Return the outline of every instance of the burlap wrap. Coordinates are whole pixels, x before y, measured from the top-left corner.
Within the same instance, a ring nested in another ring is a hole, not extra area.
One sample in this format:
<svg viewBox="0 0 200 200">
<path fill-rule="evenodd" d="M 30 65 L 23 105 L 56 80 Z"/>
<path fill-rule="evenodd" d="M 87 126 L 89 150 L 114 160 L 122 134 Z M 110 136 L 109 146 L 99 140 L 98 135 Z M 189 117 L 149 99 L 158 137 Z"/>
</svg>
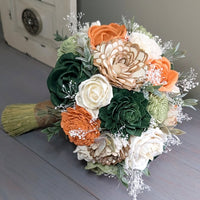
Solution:
<svg viewBox="0 0 200 200">
<path fill-rule="evenodd" d="M 54 105 L 50 102 L 52 101 L 48 100 L 37 104 L 36 105 L 34 109 L 35 117 L 38 124 L 38 127 L 46 127 L 51 125 L 59 120 L 59 118 L 58 114 L 55 113 L 57 112 L 51 112 L 54 111 Z"/>
</svg>

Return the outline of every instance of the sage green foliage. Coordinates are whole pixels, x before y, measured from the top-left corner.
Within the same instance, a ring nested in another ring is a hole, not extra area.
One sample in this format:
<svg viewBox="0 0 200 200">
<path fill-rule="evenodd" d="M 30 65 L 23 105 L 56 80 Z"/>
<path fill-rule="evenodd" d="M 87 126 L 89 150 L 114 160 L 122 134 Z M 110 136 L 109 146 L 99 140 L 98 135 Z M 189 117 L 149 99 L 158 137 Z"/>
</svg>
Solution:
<svg viewBox="0 0 200 200">
<path fill-rule="evenodd" d="M 90 170 L 97 174 L 98 175 L 108 174 L 109 175 L 115 176 L 127 187 L 128 187 L 128 183 L 126 177 L 127 176 L 125 172 L 123 167 L 123 163 L 119 163 L 116 165 L 103 165 L 99 163 L 96 163 L 88 162 L 86 167 L 85 168 L 86 170 Z"/>
<path fill-rule="evenodd" d="M 182 50 L 179 50 L 180 44 L 179 42 L 176 46 L 171 48 L 172 49 L 167 49 L 163 54 L 163 56 L 167 58 L 172 64 L 172 70 L 174 67 L 173 63 L 176 59 L 177 60 L 181 58 L 184 58 L 185 56 L 185 54 L 186 52 Z"/>
<path fill-rule="evenodd" d="M 140 136 L 143 131 L 149 127 L 149 125 L 151 117 L 149 114 L 146 109 L 148 102 L 145 98 L 144 99 L 143 93 L 130 91 L 125 89 L 113 88 L 113 97 L 109 105 L 106 106 L 101 108 L 99 112 L 99 117 L 101 121 L 101 128 L 109 131 L 113 134 L 118 134 L 119 130 L 122 137 L 126 137 L 131 135 Z"/>
<path fill-rule="evenodd" d="M 153 117 L 155 119 L 160 123 L 163 123 L 166 118 L 167 118 L 167 114 L 169 109 L 168 100 L 166 96 L 166 95 L 163 94 L 161 97 L 151 94 L 149 98 L 149 101 L 147 109 L 148 111 Z"/>
<path fill-rule="evenodd" d="M 52 137 L 59 133 L 62 129 L 60 125 L 61 121 L 60 120 L 55 123 L 51 125 L 53 126 L 49 127 L 48 127 L 42 130 L 41 132 L 46 134 L 48 139 L 48 143 L 52 138 Z"/>
<path fill-rule="evenodd" d="M 183 106 L 192 108 L 192 109 L 196 110 L 194 106 L 197 105 L 198 105 L 198 100 L 196 99 L 184 99 L 183 102 Z"/>
<path fill-rule="evenodd" d="M 67 39 L 68 37 L 66 34 L 65 36 L 62 34 L 63 35 L 59 34 L 58 29 L 54 35 L 54 40 L 57 41 L 63 41 Z"/>
<path fill-rule="evenodd" d="M 84 68 L 83 69 L 86 74 L 91 77 L 93 75 L 99 73 L 98 69 L 97 67 L 93 65 L 93 57 L 91 51 L 89 47 L 89 40 L 87 44 L 88 45 L 85 45 L 83 50 L 81 51 L 79 51 L 79 55 L 81 55 L 76 58 L 76 59 L 81 60 L 83 64 Z"/>
<path fill-rule="evenodd" d="M 176 135 L 180 136 L 179 135 L 187 134 L 185 132 L 179 129 L 174 128 L 170 128 L 172 129 L 169 129 L 171 134 Z"/>
<path fill-rule="evenodd" d="M 153 35 L 149 32 L 146 30 L 146 28 L 140 25 L 139 25 L 135 22 L 135 18 L 133 16 L 132 19 L 126 19 L 126 17 L 122 16 L 122 22 L 125 26 L 129 34 L 133 32 L 139 32 L 144 34 L 150 37 L 151 38 L 153 38 Z"/>
<path fill-rule="evenodd" d="M 60 47 L 57 52 L 58 59 L 64 54 L 70 53 L 70 52 L 74 54 L 77 54 L 76 48 L 77 44 L 76 40 L 76 36 L 72 36 L 68 38 L 69 39 L 64 40 L 60 46 Z"/>
<path fill-rule="evenodd" d="M 98 175 L 106 174 L 115 175 L 117 174 L 117 166 L 113 165 L 103 165 L 99 163 L 96 163 L 88 162 L 86 167 L 85 168 L 86 170 L 90 170 L 97 174 Z"/>
<path fill-rule="evenodd" d="M 69 53 L 67 54 L 63 54 L 59 59 L 56 64 L 55 68 L 51 71 L 47 80 L 47 85 L 50 92 L 51 100 L 52 103 L 56 106 L 63 104 L 65 105 L 69 105 L 74 102 L 75 94 L 77 93 L 79 84 L 83 81 L 89 78 L 89 77 L 83 70 L 84 67 L 82 61 L 76 59 L 76 57 L 73 53 Z"/>
<path fill-rule="evenodd" d="M 159 96 L 163 95 L 161 94 L 163 93 L 158 90 L 161 86 L 162 85 L 156 86 L 154 86 L 150 83 L 147 84 L 149 85 L 145 85 L 142 87 L 143 91 L 151 93 L 155 95 Z"/>
<path fill-rule="evenodd" d="M 142 171 L 145 176 L 150 176 L 150 172 L 147 166 L 143 171 Z"/>
</svg>

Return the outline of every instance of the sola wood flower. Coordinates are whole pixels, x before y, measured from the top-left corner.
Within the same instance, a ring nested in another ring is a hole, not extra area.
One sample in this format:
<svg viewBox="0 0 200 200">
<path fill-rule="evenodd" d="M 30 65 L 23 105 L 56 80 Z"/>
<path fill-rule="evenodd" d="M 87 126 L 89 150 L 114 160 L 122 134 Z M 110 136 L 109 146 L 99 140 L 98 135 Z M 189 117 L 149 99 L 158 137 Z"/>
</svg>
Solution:
<svg viewBox="0 0 200 200">
<path fill-rule="evenodd" d="M 99 130 L 100 126 L 100 120 L 92 120 L 92 116 L 91 115 L 88 111 L 83 108 L 77 105 L 75 109 L 71 108 L 72 107 L 67 108 L 67 112 L 62 112 L 62 116 L 61 125 L 66 135 L 68 135 L 70 142 L 72 142 L 77 145 L 84 145 L 88 146 L 92 144 L 93 143 L 95 138 L 97 138 L 100 134 Z"/>
<path fill-rule="evenodd" d="M 112 23 L 108 25 L 103 25 L 99 26 L 97 25 L 91 26 L 88 31 L 88 35 L 90 39 L 90 43 L 93 48 L 94 50 L 95 48 L 95 47 L 103 42 L 107 42 L 112 39 L 117 38 L 125 38 L 126 32 L 127 32 L 126 29 L 125 25 L 121 25 L 114 23 Z"/>
<path fill-rule="evenodd" d="M 97 75 L 93 75 L 91 78 L 84 81 L 79 85 L 79 91 L 76 96 L 75 98 L 76 100 L 76 104 L 84 108 L 91 113 L 93 118 L 98 118 L 99 108 L 103 107 L 109 104 L 113 96 L 112 86 L 111 86 L 106 78 L 100 74 L 95 74 Z"/>
<path fill-rule="evenodd" d="M 155 157 L 163 153 L 163 148 L 164 144 L 167 140 L 167 136 L 168 135 L 164 134 L 158 127 L 154 129 L 153 128 L 149 128 L 145 133 L 144 131 L 140 137 L 131 136 L 130 141 L 130 148 L 128 156 L 125 160 L 125 167 L 128 168 L 134 169 L 143 170 L 145 169 L 150 159 L 152 161 Z"/>
<path fill-rule="evenodd" d="M 124 138 L 117 137 L 113 137 L 113 136 L 107 133 L 105 134 L 103 134 L 99 137 L 95 139 L 95 142 L 88 147 L 90 154 L 95 162 L 100 163 L 103 165 L 114 165 L 123 161 L 128 155 L 129 145 L 128 141 Z"/>
<path fill-rule="evenodd" d="M 172 127 L 177 125 L 178 120 L 178 116 L 179 112 L 178 107 L 177 105 L 170 105 L 169 107 L 169 111 L 168 111 L 166 120 L 164 121 L 164 125 L 167 126 Z"/>
<path fill-rule="evenodd" d="M 163 86 L 159 88 L 159 91 L 166 92 L 170 92 L 173 90 L 174 86 L 176 83 L 178 79 L 178 75 L 180 75 L 175 70 L 171 70 L 171 64 L 169 60 L 167 58 L 163 57 L 160 59 L 151 59 L 147 61 L 147 65 L 148 63 L 150 65 L 149 72 L 149 78 L 150 82 L 151 82 L 155 85 L 161 85 Z M 152 74 L 153 74 L 157 71 L 159 71 L 160 75 L 155 81 L 154 77 L 152 80 Z"/>
<path fill-rule="evenodd" d="M 94 50 L 94 63 L 99 69 L 99 70 L 110 82 L 114 86 L 130 90 L 137 89 L 142 85 L 146 78 L 146 73 L 147 67 L 145 63 L 148 57 L 147 53 L 140 49 L 138 45 L 127 41 L 118 39 L 115 39 L 97 46 L 96 50 Z"/>
</svg>

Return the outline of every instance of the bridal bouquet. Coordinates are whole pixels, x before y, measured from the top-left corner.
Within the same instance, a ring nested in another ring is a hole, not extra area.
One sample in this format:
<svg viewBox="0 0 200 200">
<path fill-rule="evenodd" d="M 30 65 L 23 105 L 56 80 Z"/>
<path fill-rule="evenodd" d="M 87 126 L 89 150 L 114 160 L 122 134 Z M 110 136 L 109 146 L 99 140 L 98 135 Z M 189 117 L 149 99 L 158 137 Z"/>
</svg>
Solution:
<svg viewBox="0 0 200 200">
<path fill-rule="evenodd" d="M 85 169 L 91 170 L 98 175 L 106 174 L 118 178 L 128 189 L 129 194 L 135 200 L 138 194 L 149 187 L 143 183 L 142 174 L 149 175 L 148 166 L 156 157 L 169 150 L 170 146 L 179 144 L 181 140 L 176 136 L 185 133 L 174 127 L 180 122 L 191 119 L 186 113 L 183 113 L 183 106 L 188 106 L 192 108 L 198 101 L 194 99 L 184 99 L 185 95 L 193 88 L 199 84 L 196 81 L 197 75 L 192 68 L 186 73 L 181 73 L 177 71 L 173 61 L 177 59 L 184 57 L 184 52 L 179 50 L 179 44 L 174 46 L 171 41 L 166 42 L 162 42 L 158 36 L 154 36 L 143 27 L 131 20 L 123 19 L 123 24 L 113 23 L 103 25 L 98 21 L 91 24 L 87 23 L 83 24 L 78 23 L 78 29 L 72 22 L 68 27 L 72 35 L 63 41 L 58 50 L 58 59 L 55 67 L 49 75 L 47 82 L 51 97 L 52 109 L 56 112 L 57 120 L 51 126 L 43 130 L 47 135 L 49 140 L 54 135 L 62 128 L 68 140 L 76 145 L 74 152 L 77 156 L 78 160 L 86 160 L 86 165 Z M 59 35 L 57 32 L 57 39 Z"/>
</svg>

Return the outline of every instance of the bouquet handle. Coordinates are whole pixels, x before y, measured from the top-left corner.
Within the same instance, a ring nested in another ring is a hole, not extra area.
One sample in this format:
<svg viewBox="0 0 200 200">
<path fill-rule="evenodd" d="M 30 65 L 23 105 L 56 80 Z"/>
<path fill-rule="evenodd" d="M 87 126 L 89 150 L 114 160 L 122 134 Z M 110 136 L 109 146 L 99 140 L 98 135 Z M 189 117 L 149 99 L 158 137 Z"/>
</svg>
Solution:
<svg viewBox="0 0 200 200">
<path fill-rule="evenodd" d="M 9 135 L 13 136 L 17 136 L 30 131 L 34 129 L 46 127 L 51 125 L 56 122 L 60 119 L 60 115 L 54 108 L 54 106 L 49 99 L 46 101 L 35 104 L 14 104 L 6 106 L 2 113 L 1 120 L 3 128 Z"/>
</svg>

